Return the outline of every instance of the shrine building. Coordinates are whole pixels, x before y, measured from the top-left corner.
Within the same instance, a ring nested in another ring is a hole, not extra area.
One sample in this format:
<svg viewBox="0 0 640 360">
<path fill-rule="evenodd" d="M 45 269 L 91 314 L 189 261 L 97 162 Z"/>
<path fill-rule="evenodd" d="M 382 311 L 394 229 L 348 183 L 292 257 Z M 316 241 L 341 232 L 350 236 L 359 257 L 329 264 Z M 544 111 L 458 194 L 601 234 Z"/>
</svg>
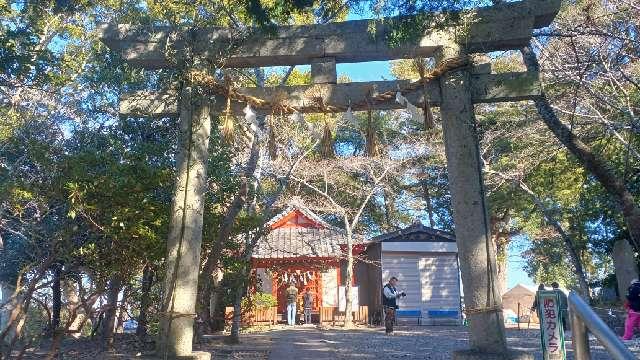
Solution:
<svg viewBox="0 0 640 360">
<path fill-rule="evenodd" d="M 286 298 L 285 291 L 290 281 L 294 282 L 299 291 L 298 312 L 302 310 L 302 294 L 308 289 L 314 294 L 312 321 L 319 321 L 322 308 L 337 310 L 339 306 L 338 296 L 340 285 L 344 286 L 344 275 L 346 271 L 346 235 L 344 231 L 326 222 L 304 206 L 298 204 L 287 207 L 267 224 L 270 228 L 270 232 L 258 242 L 252 256 L 252 266 L 256 274 L 258 291 L 271 294 L 278 300 L 277 313 L 280 320 L 286 312 Z M 360 254 L 364 249 L 363 241 L 358 236 L 353 235 L 354 254 Z M 354 276 L 354 286 L 358 285 L 358 279 Z"/>
</svg>

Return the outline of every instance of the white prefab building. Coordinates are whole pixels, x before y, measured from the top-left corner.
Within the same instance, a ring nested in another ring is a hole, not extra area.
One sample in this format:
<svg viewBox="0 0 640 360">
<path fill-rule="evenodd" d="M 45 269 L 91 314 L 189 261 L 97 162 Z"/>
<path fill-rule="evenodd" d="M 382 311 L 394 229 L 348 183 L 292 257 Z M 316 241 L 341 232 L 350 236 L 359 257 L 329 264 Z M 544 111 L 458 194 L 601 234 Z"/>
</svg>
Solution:
<svg viewBox="0 0 640 360">
<path fill-rule="evenodd" d="M 450 233 L 423 226 L 421 223 L 416 223 L 410 227 L 378 236 L 370 240 L 365 252 L 367 261 L 355 271 L 358 276 L 369 276 L 366 282 L 361 281 L 360 293 L 361 299 L 365 292 L 371 313 L 381 312 L 382 288 L 392 276 L 398 277 L 398 290 L 404 290 L 407 296 L 399 300 L 398 321 L 413 321 L 422 324 L 458 324 L 461 319 L 461 296 L 457 247 L 454 235 Z"/>
</svg>

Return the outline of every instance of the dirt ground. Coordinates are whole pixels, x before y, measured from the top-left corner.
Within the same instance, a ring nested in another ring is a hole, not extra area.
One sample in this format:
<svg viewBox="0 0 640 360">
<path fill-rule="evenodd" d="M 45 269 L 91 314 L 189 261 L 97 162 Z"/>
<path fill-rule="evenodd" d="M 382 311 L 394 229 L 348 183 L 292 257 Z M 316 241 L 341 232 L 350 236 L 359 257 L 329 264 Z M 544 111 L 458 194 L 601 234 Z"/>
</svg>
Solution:
<svg viewBox="0 0 640 360">
<path fill-rule="evenodd" d="M 314 326 L 279 326 L 266 330 L 243 334 L 241 344 L 235 345 L 227 344 L 225 334 L 208 335 L 199 343 L 193 349 L 211 352 L 213 359 L 291 360 L 354 359 L 450 359 L 453 351 L 466 348 L 468 344 L 468 332 L 466 327 L 437 326 L 398 326 L 394 336 L 386 336 L 382 328 L 372 327 L 365 327 L 348 330 L 337 328 L 327 328 L 321 329 Z M 64 342 L 60 359 L 158 359 L 153 355 L 153 343 L 141 343 L 132 335 L 122 335 L 117 338 L 115 351 L 111 353 L 100 353 L 97 340 L 82 339 L 78 340 L 70 339 Z M 533 353 L 537 359 L 542 359 L 538 329 L 517 330 L 510 327 L 506 335 L 511 348 Z M 28 349 L 23 359 L 44 359 L 47 353 L 48 343 L 37 349 Z M 594 338 L 592 342 L 592 359 L 611 359 Z M 636 355 L 640 357 L 640 339 L 626 344 Z M 569 360 L 573 358 L 571 341 L 567 341 L 566 346 Z"/>
</svg>

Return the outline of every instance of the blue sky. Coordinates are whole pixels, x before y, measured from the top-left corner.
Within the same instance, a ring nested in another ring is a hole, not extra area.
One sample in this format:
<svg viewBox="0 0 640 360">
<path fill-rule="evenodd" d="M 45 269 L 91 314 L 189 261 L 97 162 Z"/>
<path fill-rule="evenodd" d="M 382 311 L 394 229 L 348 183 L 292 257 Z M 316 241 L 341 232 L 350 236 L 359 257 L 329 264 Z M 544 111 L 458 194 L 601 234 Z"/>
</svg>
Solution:
<svg viewBox="0 0 640 360">
<path fill-rule="evenodd" d="M 336 64 L 338 76 L 343 75 L 347 75 L 353 82 L 388 80 L 392 79 L 393 77 L 390 71 L 390 62 L 386 61 L 376 61 L 374 62 Z"/>
<path fill-rule="evenodd" d="M 517 236 L 512 238 L 511 242 L 508 249 L 509 253 L 508 261 L 507 282 L 507 288 L 510 288 L 520 283 L 531 286 L 535 285 L 532 279 L 528 277 L 523 268 L 524 262 L 525 261 L 521 254 L 529 246 L 529 240 L 524 236 Z"/>
</svg>

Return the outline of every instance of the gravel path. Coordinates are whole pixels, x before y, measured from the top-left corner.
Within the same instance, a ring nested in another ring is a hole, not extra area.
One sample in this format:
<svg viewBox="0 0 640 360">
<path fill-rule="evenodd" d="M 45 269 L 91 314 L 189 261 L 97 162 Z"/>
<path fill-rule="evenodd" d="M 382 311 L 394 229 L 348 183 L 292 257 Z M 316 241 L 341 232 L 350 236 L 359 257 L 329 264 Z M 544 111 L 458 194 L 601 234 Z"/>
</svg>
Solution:
<svg viewBox="0 0 640 360">
<path fill-rule="evenodd" d="M 385 335 L 381 328 L 360 328 L 352 330 L 331 329 L 325 330 L 299 327 L 292 329 L 277 329 L 269 332 L 273 342 L 270 360 L 355 359 L 359 360 L 376 359 L 450 359 L 454 350 L 468 348 L 468 333 L 466 327 L 409 327 L 401 326 L 396 328 L 395 335 L 391 337 Z M 525 330 L 509 329 L 507 333 L 509 347 L 535 354 L 536 359 L 542 359 L 538 330 Z M 609 355 L 594 340 L 592 344 L 592 359 L 610 359 Z M 629 344 L 636 355 L 640 356 L 640 342 Z M 570 340 L 566 345 L 569 359 L 573 359 Z"/>
<path fill-rule="evenodd" d="M 336 358 L 335 350 L 336 348 L 332 343 L 326 340 L 325 333 L 314 327 L 308 327 L 307 326 L 292 328 L 271 332 L 271 338 L 273 343 L 269 358 L 269 360 L 285 360 L 289 359 L 302 360 L 331 360 Z"/>
<path fill-rule="evenodd" d="M 203 341 L 195 347 L 197 350 L 210 352 L 212 355 L 212 359 L 219 360 L 267 360 L 274 345 L 272 338 L 269 333 L 263 332 L 257 333 L 241 334 L 241 344 L 229 344 L 227 341 L 227 335 L 205 335 Z"/>
<path fill-rule="evenodd" d="M 468 332 L 466 327 L 397 326 L 394 336 L 386 336 L 382 328 L 358 328 L 351 330 L 343 330 L 339 328 L 320 329 L 312 326 L 280 326 L 267 330 L 262 330 L 241 334 L 241 344 L 228 344 L 226 334 L 206 335 L 202 341 L 195 346 L 196 350 L 211 352 L 215 360 L 371 360 L 422 359 L 426 360 L 451 359 L 452 351 L 468 348 Z M 65 359 L 110 360 L 140 359 L 140 355 L 152 355 L 153 344 L 139 344 L 134 336 L 119 336 L 116 342 L 116 351 L 112 353 L 100 353 L 97 340 L 85 339 L 78 340 L 70 339 L 63 344 L 62 352 Z M 511 348 L 533 353 L 537 359 L 543 359 L 540 349 L 539 330 L 526 330 L 508 329 L 507 334 L 508 343 Z M 39 349 L 30 349 L 25 356 L 25 360 L 43 359 L 49 348 L 45 345 Z M 611 358 L 594 340 L 591 347 L 593 359 L 602 360 Z M 640 339 L 626 345 L 640 358 Z M 573 359 L 572 345 L 569 340 L 566 345 L 569 359 Z M 148 359 L 158 359 L 154 356 L 142 357 Z"/>
</svg>

